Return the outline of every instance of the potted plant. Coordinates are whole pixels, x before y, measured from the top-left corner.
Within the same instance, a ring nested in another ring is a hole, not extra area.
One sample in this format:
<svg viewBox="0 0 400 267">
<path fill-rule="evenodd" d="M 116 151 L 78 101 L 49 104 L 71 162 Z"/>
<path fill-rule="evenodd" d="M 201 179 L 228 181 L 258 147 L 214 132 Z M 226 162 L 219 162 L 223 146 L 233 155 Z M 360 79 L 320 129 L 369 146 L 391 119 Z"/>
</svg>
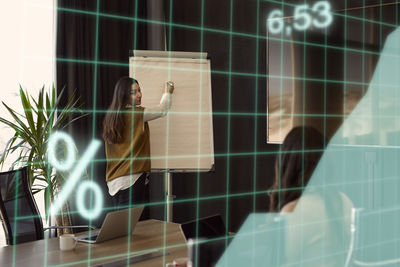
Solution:
<svg viewBox="0 0 400 267">
<path fill-rule="evenodd" d="M 47 221 L 49 215 L 48 212 L 50 204 L 66 179 L 67 173 L 57 171 L 53 171 L 46 158 L 47 144 L 51 134 L 66 127 L 74 121 L 83 117 L 82 113 L 78 104 L 79 98 L 76 98 L 75 92 L 69 97 L 64 107 L 60 108 L 60 101 L 63 96 L 64 88 L 57 97 L 54 85 L 51 89 L 50 93 L 45 92 L 44 86 L 40 89 L 37 99 L 30 95 L 20 86 L 20 96 L 23 112 L 19 113 L 8 106 L 6 103 L 2 102 L 4 106 L 14 120 L 8 120 L 0 116 L 0 122 L 11 128 L 14 132 L 14 134 L 7 143 L 4 151 L 0 158 L 0 164 L 3 165 L 8 156 L 17 154 L 17 158 L 11 164 L 10 170 L 18 167 L 27 165 L 29 174 L 31 188 L 33 194 L 43 190 L 45 191 L 45 216 Z M 68 218 L 62 212 L 63 216 L 56 216 L 56 221 L 57 225 L 70 225 Z M 69 118 L 72 112 L 81 114 L 70 121 Z M 60 211 L 65 211 L 66 206 Z"/>
</svg>

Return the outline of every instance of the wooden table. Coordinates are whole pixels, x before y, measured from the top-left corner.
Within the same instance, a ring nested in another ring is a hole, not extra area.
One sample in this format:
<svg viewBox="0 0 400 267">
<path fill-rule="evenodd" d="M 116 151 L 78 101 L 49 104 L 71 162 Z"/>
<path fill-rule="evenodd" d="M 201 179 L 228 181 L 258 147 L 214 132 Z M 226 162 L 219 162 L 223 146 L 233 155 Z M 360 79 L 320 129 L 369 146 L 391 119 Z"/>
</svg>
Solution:
<svg viewBox="0 0 400 267">
<path fill-rule="evenodd" d="M 187 257 L 187 248 L 183 234 L 178 224 L 165 222 L 156 220 L 139 221 L 136 227 L 129 243 L 128 237 L 124 237 L 111 240 L 96 244 L 89 244 L 78 242 L 74 251 L 59 251 L 59 238 L 54 238 L 25 243 L 13 246 L 7 246 L 0 249 L 0 266 L 84 266 L 94 266 L 106 263 L 113 262 L 131 257 L 136 253 L 148 251 L 152 249 L 164 249 L 169 254 L 159 257 L 150 259 L 130 265 L 133 266 L 162 266 L 176 258 Z"/>
</svg>

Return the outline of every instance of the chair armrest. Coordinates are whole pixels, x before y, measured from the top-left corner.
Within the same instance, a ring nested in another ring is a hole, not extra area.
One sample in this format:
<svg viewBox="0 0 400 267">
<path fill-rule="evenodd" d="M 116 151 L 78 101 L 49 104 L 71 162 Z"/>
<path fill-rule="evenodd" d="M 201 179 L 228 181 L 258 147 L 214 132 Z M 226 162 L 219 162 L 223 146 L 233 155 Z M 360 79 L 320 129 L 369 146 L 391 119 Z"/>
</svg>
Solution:
<svg viewBox="0 0 400 267">
<path fill-rule="evenodd" d="M 352 267 L 353 266 L 364 267 L 381 266 L 385 266 L 389 265 L 394 266 L 392 265 L 400 263 L 400 258 L 396 258 L 398 259 L 393 259 L 380 261 L 376 262 L 367 262 L 355 260 L 354 259 Z"/>
</svg>

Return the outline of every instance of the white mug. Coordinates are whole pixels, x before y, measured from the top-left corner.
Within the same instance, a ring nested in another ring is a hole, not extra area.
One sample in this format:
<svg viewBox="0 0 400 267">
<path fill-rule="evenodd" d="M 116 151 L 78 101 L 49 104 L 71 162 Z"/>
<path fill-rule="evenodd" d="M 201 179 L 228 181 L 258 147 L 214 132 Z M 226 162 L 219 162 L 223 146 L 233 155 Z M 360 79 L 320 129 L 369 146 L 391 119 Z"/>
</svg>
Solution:
<svg viewBox="0 0 400 267">
<path fill-rule="evenodd" d="M 65 251 L 73 250 L 76 247 L 77 241 L 76 237 L 72 234 L 64 234 L 60 236 L 59 239 L 60 250 Z"/>
<path fill-rule="evenodd" d="M 187 258 L 176 258 L 178 259 L 174 259 L 172 263 L 168 263 L 167 262 L 166 267 L 186 267 L 187 265 L 187 263 L 189 259 Z"/>
</svg>

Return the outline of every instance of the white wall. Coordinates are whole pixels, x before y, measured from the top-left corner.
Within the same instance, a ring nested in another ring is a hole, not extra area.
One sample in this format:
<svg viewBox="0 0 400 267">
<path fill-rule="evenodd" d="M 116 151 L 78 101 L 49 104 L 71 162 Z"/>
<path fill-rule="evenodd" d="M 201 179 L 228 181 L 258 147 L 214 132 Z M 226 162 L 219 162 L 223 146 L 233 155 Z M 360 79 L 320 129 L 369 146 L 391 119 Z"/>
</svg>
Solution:
<svg viewBox="0 0 400 267">
<path fill-rule="evenodd" d="M 35 97 L 40 88 L 44 85 L 49 89 L 55 79 L 54 59 L 55 51 L 55 16 L 56 12 L 54 8 L 56 1 L 50 0 L 14 0 L 12 1 L 0 0 L 0 31 L 1 35 L 0 50 L 0 71 L 1 75 L 0 92 L 0 100 L 4 102 L 11 107 L 22 112 L 22 108 L 19 99 L 19 84 Z M 12 137 L 12 131 L 6 129 L 4 125 L 0 125 L 0 152 L 2 152 L 8 139 Z M 36 200 L 42 216 L 44 216 L 43 194 L 36 194 Z M 3 229 L 1 226 L 0 233 L 0 246 L 5 246 L 5 241 Z M 5 108 L 1 104 L 0 111 L 0 115 L 7 118 Z M 4 166 L 2 171 L 8 170 L 8 166 Z"/>
</svg>

